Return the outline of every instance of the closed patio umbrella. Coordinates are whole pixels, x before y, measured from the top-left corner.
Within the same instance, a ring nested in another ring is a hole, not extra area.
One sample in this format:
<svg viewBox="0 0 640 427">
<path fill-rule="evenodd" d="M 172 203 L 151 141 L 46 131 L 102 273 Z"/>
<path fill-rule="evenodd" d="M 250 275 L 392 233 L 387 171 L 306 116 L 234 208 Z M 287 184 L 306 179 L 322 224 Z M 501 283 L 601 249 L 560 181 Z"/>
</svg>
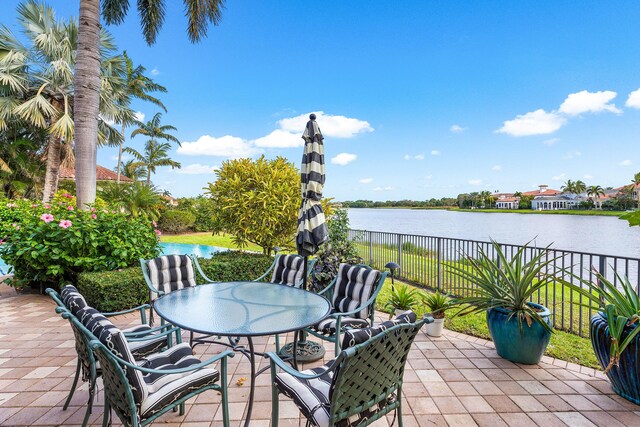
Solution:
<svg viewBox="0 0 640 427">
<path fill-rule="evenodd" d="M 321 203 L 325 176 L 323 136 L 317 123 L 315 114 L 311 114 L 302 137 L 305 142 L 301 168 L 301 182 L 302 200 L 298 218 L 298 230 L 296 242 L 299 255 L 305 257 L 305 270 L 307 265 L 306 258 L 316 253 L 320 245 L 329 239 L 328 231 Z"/>
</svg>

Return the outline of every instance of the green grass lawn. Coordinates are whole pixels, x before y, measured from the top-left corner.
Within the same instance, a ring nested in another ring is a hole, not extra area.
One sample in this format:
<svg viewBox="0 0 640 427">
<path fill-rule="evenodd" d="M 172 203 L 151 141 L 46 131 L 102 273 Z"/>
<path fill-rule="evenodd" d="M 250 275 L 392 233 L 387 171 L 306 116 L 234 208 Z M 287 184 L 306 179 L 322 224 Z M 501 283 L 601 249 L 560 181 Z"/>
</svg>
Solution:
<svg viewBox="0 0 640 427">
<path fill-rule="evenodd" d="M 516 210 L 512 209 L 465 209 L 453 208 L 455 209 L 448 209 L 452 211 L 463 212 L 490 213 L 507 213 L 530 214 L 557 215 L 576 215 L 599 216 L 614 216 L 618 217 L 625 212 L 619 211 L 587 210 L 546 210 L 540 211 L 529 209 Z"/>
<path fill-rule="evenodd" d="M 597 369 L 601 368 L 596 358 L 589 338 L 581 337 L 571 333 L 555 330 L 545 353 L 548 356 Z M 447 318 L 445 322 L 445 327 L 450 330 L 490 340 L 491 339 L 486 321 L 486 317 L 484 313 L 478 313 L 465 316 L 451 318 Z M 387 279 L 383 288 L 376 302 L 376 308 L 380 311 L 386 311 L 385 306 L 391 293 L 391 280 Z M 413 309 L 420 317 L 425 313 L 425 306 L 421 303 Z M 417 288 L 420 294 L 424 295 L 427 291 L 423 289 Z"/>
<path fill-rule="evenodd" d="M 176 235 L 161 235 L 161 242 L 174 243 L 179 243 L 194 244 L 214 246 L 235 249 L 240 249 L 258 252 L 262 253 L 262 249 L 259 246 L 251 244 L 243 248 L 238 247 L 233 241 L 233 236 L 225 234 L 213 235 L 208 232 L 202 232 L 198 233 L 192 233 Z"/>
</svg>

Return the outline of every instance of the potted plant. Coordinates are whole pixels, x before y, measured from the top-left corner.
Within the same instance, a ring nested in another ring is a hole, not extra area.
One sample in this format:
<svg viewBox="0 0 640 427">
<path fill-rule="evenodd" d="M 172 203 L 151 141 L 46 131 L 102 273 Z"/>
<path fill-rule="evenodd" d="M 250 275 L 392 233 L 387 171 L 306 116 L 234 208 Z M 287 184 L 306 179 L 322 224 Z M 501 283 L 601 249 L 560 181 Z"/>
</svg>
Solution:
<svg viewBox="0 0 640 427">
<path fill-rule="evenodd" d="M 440 337 L 442 334 L 446 310 L 450 307 L 450 302 L 446 294 L 435 291 L 437 292 L 427 294 L 423 297 L 423 301 L 434 320 L 435 321 L 426 325 L 426 331 L 427 335 L 435 337 Z"/>
<path fill-rule="evenodd" d="M 598 272 L 594 271 L 596 282 L 592 283 L 587 280 L 578 278 L 580 285 L 565 282 L 566 286 L 585 297 L 588 302 L 580 305 L 595 308 L 600 310 L 590 319 L 590 338 L 598 361 L 611 382 L 613 390 L 619 395 L 636 404 L 640 404 L 640 333 L 640 329 L 638 325 L 640 318 L 640 300 L 636 290 L 627 277 L 622 277 L 616 272 L 617 286 Z"/>
<path fill-rule="evenodd" d="M 399 284 L 394 287 L 388 300 L 385 307 L 390 313 L 393 313 L 397 316 L 402 313 L 412 309 L 418 302 L 418 289 L 405 285 Z"/>
<path fill-rule="evenodd" d="M 533 251 L 526 244 L 510 257 L 506 256 L 500 244 L 491 240 L 493 256 L 491 256 L 478 244 L 477 257 L 467 256 L 465 263 L 460 265 L 449 265 L 448 269 L 470 287 L 466 289 L 467 296 L 457 299 L 455 303 L 463 306 L 455 315 L 463 315 L 480 312 L 486 312 L 488 327 L 498 354 L 505 359 L 521 364 L 535 364 L 539 362 L 549 342 L 552 331 L 549 308 L 532 302 L 534 296 L 556 279 L 548 273 L 548 266 L 556 260 L 549 256 L 548 248 Z M 527 262 L 526 253 L 532 254 Z"/>
</svg>

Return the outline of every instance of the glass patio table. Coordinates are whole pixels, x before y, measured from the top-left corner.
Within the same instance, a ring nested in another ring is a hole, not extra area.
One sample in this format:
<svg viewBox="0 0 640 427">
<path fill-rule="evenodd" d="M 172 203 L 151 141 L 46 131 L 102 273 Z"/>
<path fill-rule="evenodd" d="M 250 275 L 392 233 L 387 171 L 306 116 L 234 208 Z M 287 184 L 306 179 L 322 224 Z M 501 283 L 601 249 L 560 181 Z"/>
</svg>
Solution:
<svg viewBox="0 0 640 427">
<path fill-rule="evenodd" d="M 154 301 L 154 308 L 158 315 L 166 321 L 191 332 L 191 347 L 203 343 L 214 343 L 228 346 L 241 353 L 250 360 L 251 370 L 250 392 L 245 422 L 245 426 L 249 425 L 253 403 L 256 377 L 260 372 L 256 373 L 255 358 L 256 354 L 263 355 L 254 351 L 253 337 L 266 336 L 295 331 L 294 345 L 297 338 L 297 332 L 322 320 L 329 314 L 331 306 L 328 300 L 322 296 L 298 288 L 277 284 L 258 282 L 220 282 L 181 289 L 160 297 Z M 248 349 L 238 342 L 242 336 L 248 340 Z M 229 343 L 221 342 L 213 338 L 222 336 L 228 337 Z M 193 333 L 204 334 L 194 337 Z M 294 351 L 294 365 L 296 364 Z"/>
</svg>

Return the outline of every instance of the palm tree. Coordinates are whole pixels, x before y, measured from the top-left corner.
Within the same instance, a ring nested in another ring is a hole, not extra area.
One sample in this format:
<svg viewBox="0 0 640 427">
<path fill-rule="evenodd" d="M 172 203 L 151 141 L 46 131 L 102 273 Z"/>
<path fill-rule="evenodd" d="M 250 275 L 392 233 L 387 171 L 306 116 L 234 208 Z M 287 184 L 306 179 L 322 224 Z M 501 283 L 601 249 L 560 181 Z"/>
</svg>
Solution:
<svg viewBox="0 0 640 427">
<path fill-rule="evenodd" d="M 160 107 L 166 112 L 167 110 L 164 104 L 157 98 L 149 94 L 151 92 L 159 92 L 166 93 L 167 89 L 163 86 L 156 83 L 149 77 L 145 75 L 146 69 L 140 65 L 134 67 L 133 62 L 125 51 L 123 55 L 125 62 L 125 76 L 124 76 L 126 88 L 127 104 L 134 98 L 148 101 Z M 116 171 L 117 171 L 117 177 L 116 182 L 120 184 L 123 146 L 122 141 L 119 145 L 118 159 Z M 126 120 L 122 120 L 122 135 L 124 135 L 128 124 Z"/>
<path fill-rule="evenodd" d="M 152 139 L 147 141 L 145 148 L 144 155 L 130 147 L 125 147 L 124 152 L 132 155 L 137 162 L 145 167 L 146 171 L 146 182 L 147 186 L 151 186 L 151 174 L 156 173 L 156 167 L 169 166 L 173 169 L 182 167 L 180 163 L 171 159 L 167 154 L 171 147 L 168 142 L 159 143 Z"/>
<path fill-rule="evenodd" d="M 562 192 L 565 193 L 575 194 L 576 192 L 576 183 L 569 179 L 564 184 L 561 188 Z"/>
<path fill-rule="evenodd" d="M 634 193 L 636 197 L 637 207 L 640 208 L 640 172 L 639 172 L 634 175 L 632 181 Z"/>
<path fill-rule="evenodd" d="M 127 15 L 130 0 L 80 0 L 79 27 L 76 71 L 74 75 L 76 91 L 74 107 L 79 116 L 76 122 L 76 190 L 78 205 L 83 208 L 95 201 L 96 183 L 95 177 L 96 157 L 96 139 L 98 132 L 97 117 L 99 112 L 100 96 L 100 87 L 99 83 L 100 69 L 99 53 L 100 49 L 100 7 L 102 2 L 102 13 L 107 24 L 121 24 Z M 225 0 L 183 0 L 188 21 L 187 31 L 189 39 L 194 43 L 206 36 L 209 22 L 216 25 L 220 22 Z M 149 45 L 154 44 L 158 32 L 164 22 L 166 1 L 162 0 L 151 2 L 147 0 L 136 0 L 144 36 Z"/>
<path fill-rule="evenodd" d="M 586 192 L 587 187 L 585 183 L 583 181 L 579 180 L 575 182 L 575 184 L 574 193 L 577 195 L 581 194 L 585 192 Z"/>
<path fill-rule="evenodd" d="M 171 141 L 181 145 L 180 141 L 174 136 L 167 132 L 172 131 L 178 131 L 173 125 L 161 125 L 161 121 L 162 113 L 156 113 L 151 120 L 145 123 L 137 122 L 138 128 L 133 131 L 131 135 L 133 139 L 136 135 L 141 135 L 149 137 L 149 141 L 156 142 L 159 140 Z"/>
<path fill-rule="evenodd" d="M 20 119 L 30 126 L 47 130 L 49 139 L 46 150 L 46 168 L 43 195 L 44 202 L 49 201 L 57 189 L 59 169 L 63 158 L 73 159 L 71 144 L 75 136 L 74 120 L 82 114 L 74 114 L 73 104 L 75 91 L 72 71 L 76 65 L 76 50 L 78 46 L 78 24 L 72 20 L 57 20 L 54 11 L 48 6 L 31 1 L 18 6 L 18 19 L 29 45 L 24 45 L 6 28 L 0 32 L 0 73 L 5 83 L 0 88 L 0 99 L 4 100 L 0 118 L 0 130 L 4 130 L 9 121 Z M 126 114 L 127 109 L 116 101 L 122 88 L 119 76 L 123 68 L 123 57 L 111 55 L 115 49 L 112 37 L 103 31 L 100 36 L 100 50 L 96 55 L 102 67 L 98 77 L 98 84 L 103 88 L 99 104 L 100 116 L 95 115 L 97 128 L 95 142 L 114 142 L 123 137 L 106 122 L 119 114 Z M 95 176 L 95 165 L 92 172 Z"/>
<path fill-rule="evenodd" d="M 596 200 L 605 195 L 605 192 L 603 188 L 599 185 L 591 185 L 586 188 L 586 192 L 590 200 L 595 203 L 593 199 L 594 197 Z"/>
<path fill-rule="evenodd" d="M 146 170 L 144 166 L 141 162 L 131 159 L 122 163 L 121 166 L 120 174 L 135 181 L 139 181 L 146 177 Z"/>
</svg>

